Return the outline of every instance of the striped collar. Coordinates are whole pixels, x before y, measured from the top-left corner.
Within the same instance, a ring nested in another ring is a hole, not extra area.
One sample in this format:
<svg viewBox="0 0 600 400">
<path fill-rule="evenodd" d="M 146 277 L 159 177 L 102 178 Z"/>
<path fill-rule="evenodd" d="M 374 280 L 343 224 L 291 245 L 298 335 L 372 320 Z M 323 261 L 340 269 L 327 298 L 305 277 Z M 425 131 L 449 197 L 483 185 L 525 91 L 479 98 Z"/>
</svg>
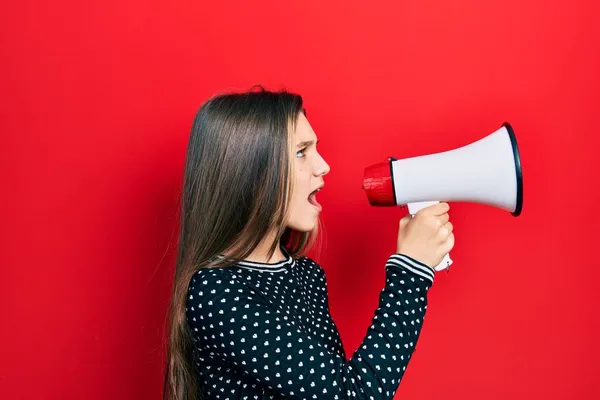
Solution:
<svg viewBox="0 0 600 400">
<path fill-rule="evenodd" d="M 284 255 L 284 259 L 283 260 L 271 263 L 267 263 L 255 261 L 242 260 L 235 262 L 232 266 L 240 267 L 246 269 L 261 271 L 276 272 L 281 272 L 293 267 L 296 262 L 295 260 L 283 246 L 280 246 L 281 249 Z M 218 255 L 217 258 L 223 258 L 223 255 Z"/>
</svg>

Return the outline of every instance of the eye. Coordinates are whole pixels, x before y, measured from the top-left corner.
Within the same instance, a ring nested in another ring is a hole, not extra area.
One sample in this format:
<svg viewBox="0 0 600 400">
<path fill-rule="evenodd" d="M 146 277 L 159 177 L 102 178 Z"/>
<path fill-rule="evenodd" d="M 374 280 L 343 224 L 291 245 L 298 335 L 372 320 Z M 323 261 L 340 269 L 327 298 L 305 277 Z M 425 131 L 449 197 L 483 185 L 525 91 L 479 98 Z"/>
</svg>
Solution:
<svg viewBox="0 0 600 400">
<path fill-rule="evenodd" d="M 307 149 L 306 147 L 302 149 L 297 151 L 296 154 L 297 157 L 302 157 L 306 154 L 304 153 Z M 299 155 L 300 154 L 302 155 Z"/>
</svg>

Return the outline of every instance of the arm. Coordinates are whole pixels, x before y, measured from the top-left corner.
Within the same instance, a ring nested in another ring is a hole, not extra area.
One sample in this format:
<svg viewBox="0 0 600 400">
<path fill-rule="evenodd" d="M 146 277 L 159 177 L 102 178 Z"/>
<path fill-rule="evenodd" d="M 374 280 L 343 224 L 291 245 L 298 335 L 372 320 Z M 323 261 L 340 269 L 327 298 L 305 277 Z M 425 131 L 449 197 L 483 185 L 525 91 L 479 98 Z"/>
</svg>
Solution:
<svg viewBox="0 0 600 400">
<path fill-rule="evenodd" d="M 282 395 L 297 399 L 344 399 L 355 398 L 392 399 L 415 347 L 422 325 L 427 303 L 426 296 L 433 281 L 433 269 L 407 256 L 394 254 L 386 262 L 386 284 L 380 294 L 379 304 L 365 338 L 350 360 L 346 361 L 338 354 L 331 352 L 310 335 L 299 331 L 292 320 L 272 307 L 269 303 L 226 270 L 202 270 L 192 280 L 188 299 L 187 317 L 194 339 L 214 357 L 219 357 L 233 364 Z"/>
</svg>

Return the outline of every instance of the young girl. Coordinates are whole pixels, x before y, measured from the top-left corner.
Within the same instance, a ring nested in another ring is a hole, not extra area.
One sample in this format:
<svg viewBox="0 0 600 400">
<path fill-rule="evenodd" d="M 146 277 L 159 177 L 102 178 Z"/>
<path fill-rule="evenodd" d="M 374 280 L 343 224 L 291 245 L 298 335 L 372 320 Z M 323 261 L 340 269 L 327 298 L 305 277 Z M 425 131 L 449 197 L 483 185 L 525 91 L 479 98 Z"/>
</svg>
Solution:
<svg viewBox="0 0 600 400">
<path fill-rule="evenodd" d="M 306 117 L 301 96 L 287 92 L 271 92 L 263 90 L 216 96 L 204 104 L 196 115 L 188 145 L 184 176 L 180 234 L 170 318 L 170 333 L 164 395 L 168 400 L 224 399 L 392 399 L 403 375 L 418 340 L 427 306 L 427 294 L 433 282 L 435 267 L 455 244 L 446 203 L 436 204 L 400 220 L 396 252 L 385 262 L 386 283 L 380 294 L 378 307 L 361 345 L 348 360 L 329 310 L 326 277 L 322 267 L 305 255 L 315 241 L 321 209 L 316 197 L 330 168 L 317 150 L 318 140 Z"/>
</svg>

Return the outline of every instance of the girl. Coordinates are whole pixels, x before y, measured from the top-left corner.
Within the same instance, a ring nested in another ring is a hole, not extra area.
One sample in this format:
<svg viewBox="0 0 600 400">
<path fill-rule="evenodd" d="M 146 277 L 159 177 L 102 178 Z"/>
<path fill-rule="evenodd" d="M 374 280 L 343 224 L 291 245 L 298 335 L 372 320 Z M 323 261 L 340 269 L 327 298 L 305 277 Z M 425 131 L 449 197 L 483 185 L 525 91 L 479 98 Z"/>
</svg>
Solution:
<svg viewBox="0 0 600 400">
<path fill-rule="evenodd" d="M 180 233 L 170 317 L 170 332 L 163 398 L 171 400 L 220 399 L 392 399 L 417 343 L 427 307 L 427 294 L 433 282 L 434 269 L 455 244 L 446 203 L 439 203 L 419 211 L 413 219 L 408 215 L 400 220 L 396 252 L 385 262 L 386 283 L 380 294 L 378 307 L 361 345 L 347 361 L 337 328 L 329 312 L 326 277 L 321 266 L 305 255 L 314 242 L 318 229 L 321 207 L 316 198 L 330 168 L 317 150 L 318 139 L 307 120 L 301 96 L 287 92 L 272 92 L 262 90 L 216 96 L 205 103 L 196 115 L 188 145 L 184 175 Z"/>
</svg>

